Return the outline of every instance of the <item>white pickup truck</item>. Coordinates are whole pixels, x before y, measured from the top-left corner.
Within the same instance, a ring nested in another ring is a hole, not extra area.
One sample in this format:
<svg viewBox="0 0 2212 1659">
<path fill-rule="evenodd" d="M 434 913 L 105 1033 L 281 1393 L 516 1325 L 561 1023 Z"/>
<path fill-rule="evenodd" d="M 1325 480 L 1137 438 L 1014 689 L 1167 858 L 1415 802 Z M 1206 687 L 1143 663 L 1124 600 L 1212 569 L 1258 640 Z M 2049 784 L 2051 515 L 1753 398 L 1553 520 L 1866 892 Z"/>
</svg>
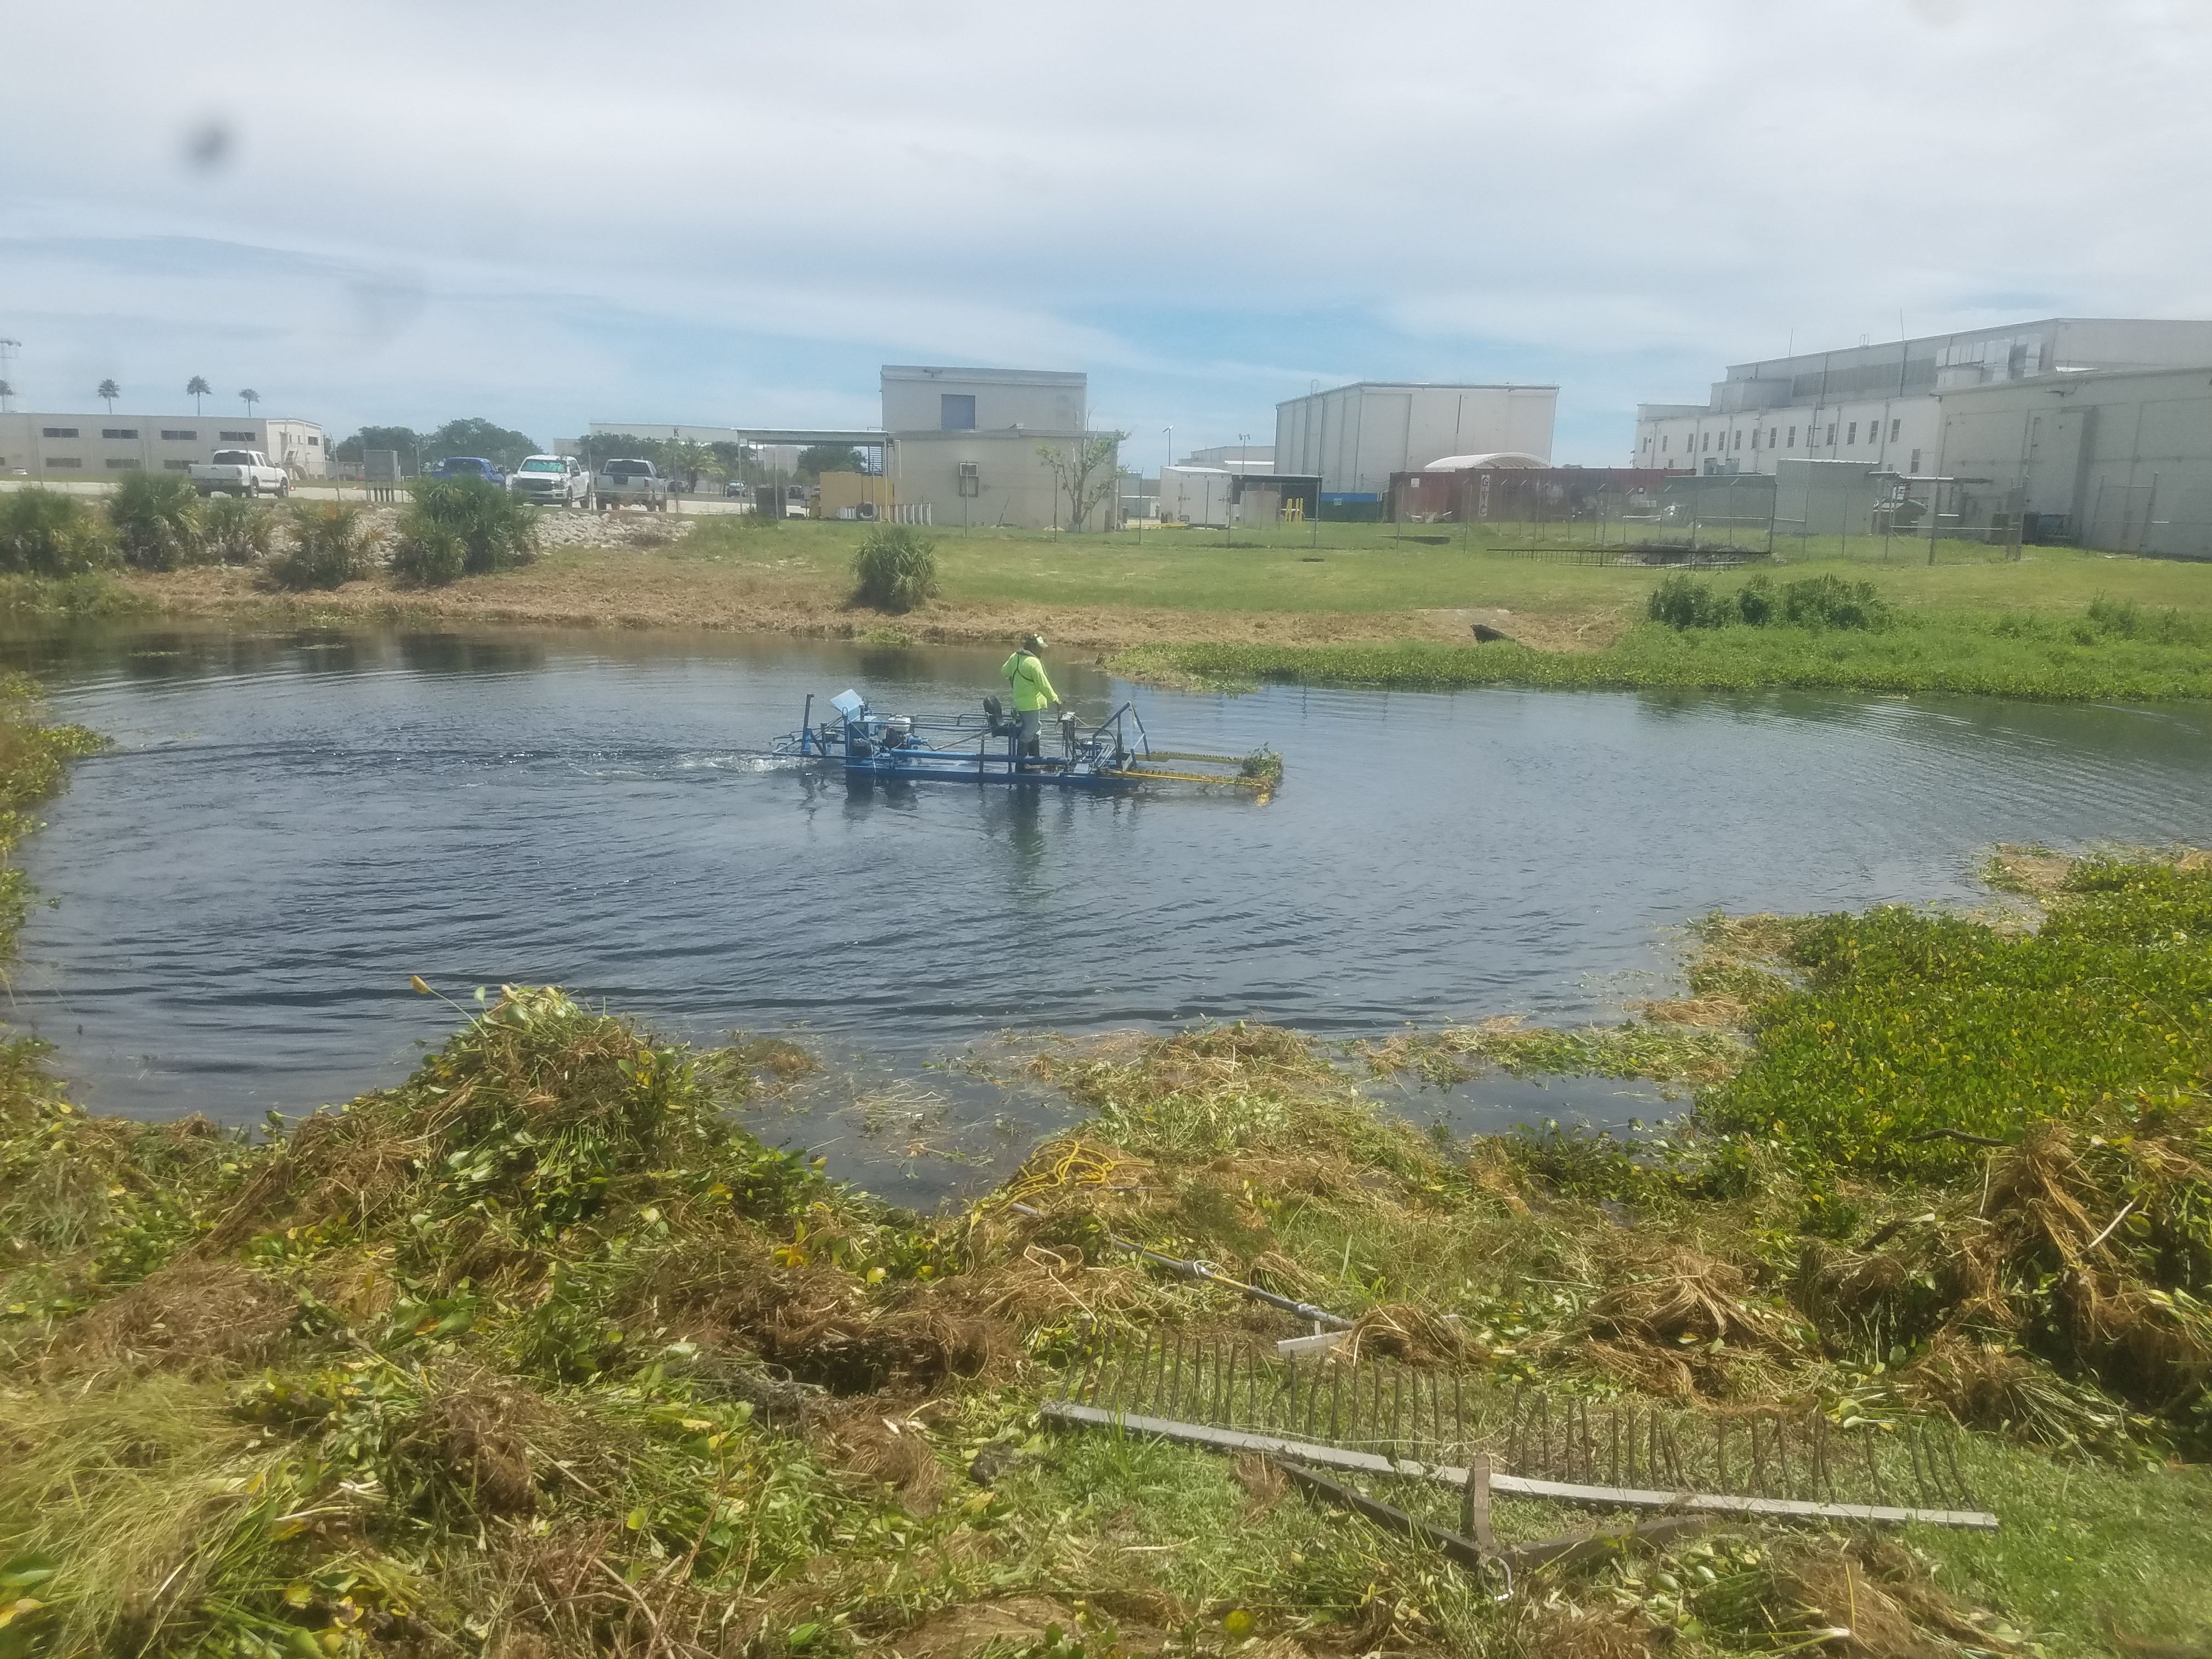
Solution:
<svg viewBox="0 0 2212 1659">
<path fill-rule="evenodd" d="M 199 494 L 205 497 L 220 491 L 242 496 L 258 496 L 266 492 L 282 497 L 289 495 L 290 481 L 286 471 L 270 463 L 264 453 L 248 450 L 224 449 L 215 451 L 210 462 L 191 465 L 188 476 Z"/>
<path fill-rule="evenodd" d="M 508 494 L 542 504 L 556 504 L 564 507 L 590 504 L 593 480 L 580 461 L 572 456 L 531 455 L 506 479 Z"/>
<path fill-rule="evenodd" d="M 659 475 L 651 461 L 640 459 L 611 459 L 602 464 L 592 488 L 601 510 L 633 504 L 652 510 L 665 511 L 670 482 Z"/>
</svg>

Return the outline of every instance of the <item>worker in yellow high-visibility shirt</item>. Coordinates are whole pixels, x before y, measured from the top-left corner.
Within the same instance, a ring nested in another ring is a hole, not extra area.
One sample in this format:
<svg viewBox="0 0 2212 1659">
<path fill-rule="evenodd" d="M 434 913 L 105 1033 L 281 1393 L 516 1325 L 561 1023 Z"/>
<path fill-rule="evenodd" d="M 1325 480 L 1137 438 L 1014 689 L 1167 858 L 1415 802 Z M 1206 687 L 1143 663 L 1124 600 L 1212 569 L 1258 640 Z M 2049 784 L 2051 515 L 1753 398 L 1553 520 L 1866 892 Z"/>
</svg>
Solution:
<svg viewBox="0 0 2212 1659">
<path fill-rule="evenodd" d="M 1042 635 L 1033 633 L 1024 635 L 1020 646 L 1002 667 L 1001 673 L 1012 687 L 1012 706 L 1019 720 L 1018 752 L 1026 756 L 1039 757 L 1042 709 L 1048 704 L 1056 708 L 1062 705 L 1050 682 L 1039 656 L 1047 645 Z"/>
</svg>

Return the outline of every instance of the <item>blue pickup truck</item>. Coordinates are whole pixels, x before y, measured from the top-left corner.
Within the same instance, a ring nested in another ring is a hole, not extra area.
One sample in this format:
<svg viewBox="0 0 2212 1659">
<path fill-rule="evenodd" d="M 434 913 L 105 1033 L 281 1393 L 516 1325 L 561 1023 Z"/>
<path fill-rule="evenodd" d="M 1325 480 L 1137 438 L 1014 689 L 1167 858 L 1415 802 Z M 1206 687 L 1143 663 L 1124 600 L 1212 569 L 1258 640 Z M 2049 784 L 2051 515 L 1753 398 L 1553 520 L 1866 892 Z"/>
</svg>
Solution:
<svg viewBox="0 0 2212 1659">
<path fill-rule="evenodd" d="M 504 489 L 506 473 L 488 459 L 478 458 L 449 457 L 436 463 L 430 476 L 436 478 L 478 478 Z"/>
</svg>

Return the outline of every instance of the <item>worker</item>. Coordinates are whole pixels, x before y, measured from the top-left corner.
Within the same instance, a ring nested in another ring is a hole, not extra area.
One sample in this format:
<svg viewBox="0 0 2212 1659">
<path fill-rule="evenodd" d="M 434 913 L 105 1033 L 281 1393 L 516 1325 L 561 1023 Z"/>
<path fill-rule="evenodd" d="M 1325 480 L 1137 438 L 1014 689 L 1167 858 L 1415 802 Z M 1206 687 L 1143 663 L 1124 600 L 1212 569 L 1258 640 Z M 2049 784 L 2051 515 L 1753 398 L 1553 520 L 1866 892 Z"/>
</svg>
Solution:
<svg viewBox="0 0 2212 1659">
<path fill-rule="evenodd" d="M 1058 709 L 1062 704 L 1049 680 L 1039 655 L 1047 645 L 1042 635 L 1032 633 L 1024 635 L 1019 647 L 1009 658 L 1000 672 L 1012 688 L 1013 708 L 1018 719 L 1018 753 L 1033 757 L 1041 756 L 1042 712 L 1048 703 Z"/>
</svg>

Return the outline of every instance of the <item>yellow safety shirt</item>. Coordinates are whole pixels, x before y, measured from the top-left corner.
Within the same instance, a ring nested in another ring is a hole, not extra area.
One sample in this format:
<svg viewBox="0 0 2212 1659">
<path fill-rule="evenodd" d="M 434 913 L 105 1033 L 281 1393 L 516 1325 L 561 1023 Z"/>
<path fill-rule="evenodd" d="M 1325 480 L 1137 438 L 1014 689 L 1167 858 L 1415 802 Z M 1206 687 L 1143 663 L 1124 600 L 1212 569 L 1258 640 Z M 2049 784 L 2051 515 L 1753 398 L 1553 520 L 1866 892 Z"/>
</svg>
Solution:
<svg viewBox="0 0 2212 1659">
<path fill-rule="evenodd" d="M 1018 712 L 1037 711 L 1059 700 L 1037 656 L 1026 651 L 1017 651 L 1002 667 L 1002 676 L 1011 683 L 1014 709 Z"/>
</svg>

